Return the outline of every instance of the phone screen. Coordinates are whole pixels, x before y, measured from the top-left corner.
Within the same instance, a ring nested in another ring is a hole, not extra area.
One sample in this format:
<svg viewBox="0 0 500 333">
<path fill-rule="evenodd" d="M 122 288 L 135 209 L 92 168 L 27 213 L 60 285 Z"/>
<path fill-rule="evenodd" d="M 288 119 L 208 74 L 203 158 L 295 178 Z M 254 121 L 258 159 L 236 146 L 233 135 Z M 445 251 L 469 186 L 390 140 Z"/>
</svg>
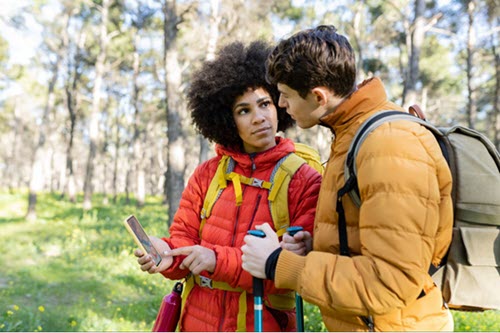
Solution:
<svg viewBox="0 0 500 333">
<path fill-rule="evenodd" d="M 145 252 L 151 255 L 156 265 L 158 265 L 162 260 L 160 255 L 156 249 L 155 249 L 146 233 L 141 225 L 135 216 L 131 215 L 124 221 L 127 228 L 134 238 L 138 246 Z"/>
</svg>

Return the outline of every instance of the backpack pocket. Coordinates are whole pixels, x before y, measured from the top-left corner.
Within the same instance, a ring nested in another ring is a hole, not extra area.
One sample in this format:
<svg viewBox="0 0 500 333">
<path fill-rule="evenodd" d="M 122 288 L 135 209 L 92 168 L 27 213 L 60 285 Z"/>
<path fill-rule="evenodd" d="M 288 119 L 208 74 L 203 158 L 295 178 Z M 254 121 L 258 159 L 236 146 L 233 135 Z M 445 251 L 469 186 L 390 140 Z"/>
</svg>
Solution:
<svg viewBox="0 0 500 333">
<path fill-rule="evenodd" d="M 500 309 L 500 266 L 500 227 L 480 227 L 476 225 L 472 228 L 468 227 L 453 227 L 453 240 L 449 250 L 447 263 L 432 277 L 442 283 L 443 297 L 451 308 L 473 309 Z"/>
</svg>

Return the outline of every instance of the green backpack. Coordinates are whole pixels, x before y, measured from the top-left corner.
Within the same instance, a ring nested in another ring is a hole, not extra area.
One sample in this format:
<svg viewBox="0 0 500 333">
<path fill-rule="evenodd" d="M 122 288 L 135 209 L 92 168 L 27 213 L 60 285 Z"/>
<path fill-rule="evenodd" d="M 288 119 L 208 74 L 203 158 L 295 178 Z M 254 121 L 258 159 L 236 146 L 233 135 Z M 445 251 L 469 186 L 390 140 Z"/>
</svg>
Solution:
<svg viewBox="0 0 500 333">
<path fill-rule="evenodd" d="M 418 106 L 411 106 L 410 112 L 419 116 L 397 111 L 383 111 L 372 116 L 361 125 L 350 146 L 345 165 L 345 173 L 346 185 L 339 192 L 339 198 L 348 192 L 355 204 L 359 207 L 361 203 L 356 180 L 356 156 L 364 140 L 377 127 L 386 122 L 404 120 L 416 122 L 424 126 L 434 134 L 449 165 L 453 181 L 452 197 L 454 212 L 454 221 L 452 241 L 447 254 L 437 269 L 432 265 L 429 271 L 437 285 L 441 288 L 445 300 L 451 308 L 469 310 L 500 309 L 500 155 L 493 144 L 482 134 L 474 130 L 460 126 L 454 126 L 450 128 L 438 128 L 427 122 Z M 337 204 L 339 215 L 339 235 L 341 242 L 341 248 L 348 252 L 345 221 L 340 221 L 343 208 Z"/>
</svg>

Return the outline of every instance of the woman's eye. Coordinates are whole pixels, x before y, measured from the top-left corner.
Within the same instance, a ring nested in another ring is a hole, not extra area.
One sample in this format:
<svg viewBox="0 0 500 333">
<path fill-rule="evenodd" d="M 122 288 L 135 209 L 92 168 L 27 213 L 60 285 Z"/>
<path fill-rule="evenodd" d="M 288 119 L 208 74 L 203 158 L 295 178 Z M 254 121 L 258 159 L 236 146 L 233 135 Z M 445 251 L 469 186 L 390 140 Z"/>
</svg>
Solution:
<svg viewBox="0 0 500 333">
<path fill-rule="evenodd" d="M 239 110 L 238 113 L 238 114 L 242 115 L 248 113 L 249 111 L 248 109 L 244 108 L 243 108 Z"/>
<path fill-rule="evenodd" d="M 266 101 L 262 103 L 261 106 L 261 107 L 265 108 L 269 107 L 272 103 L 270 101 Z"/>
</svg>

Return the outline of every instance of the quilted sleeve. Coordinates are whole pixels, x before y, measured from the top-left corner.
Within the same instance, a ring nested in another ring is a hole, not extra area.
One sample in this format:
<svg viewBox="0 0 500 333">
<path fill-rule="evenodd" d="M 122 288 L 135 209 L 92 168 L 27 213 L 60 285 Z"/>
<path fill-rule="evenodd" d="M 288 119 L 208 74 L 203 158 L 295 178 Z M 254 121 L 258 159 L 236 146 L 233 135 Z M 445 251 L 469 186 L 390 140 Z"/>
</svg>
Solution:
<svg viewBox="0 0 500 333">
<path fill-rule="evenodd" d="M 163 238 L 171 248 L 176 248 L 200 244 L 199 230 L 200 226 L 200 213 L 208 186 L 215 172 L 218 163 L 212 159 L 198 166 L 189 180 L 182 194 L 178 210 L 174 216 L 173 222 L 169 230 L 170 236 L 167 238 Z M 182 278 L 188 274 L 189 270 L 182 270 L 178 267 L 186 256 L 175 256 L 172 266 L 161 273 L 166 277 L 172 279 L 178 279 Z"/>
</svg>

